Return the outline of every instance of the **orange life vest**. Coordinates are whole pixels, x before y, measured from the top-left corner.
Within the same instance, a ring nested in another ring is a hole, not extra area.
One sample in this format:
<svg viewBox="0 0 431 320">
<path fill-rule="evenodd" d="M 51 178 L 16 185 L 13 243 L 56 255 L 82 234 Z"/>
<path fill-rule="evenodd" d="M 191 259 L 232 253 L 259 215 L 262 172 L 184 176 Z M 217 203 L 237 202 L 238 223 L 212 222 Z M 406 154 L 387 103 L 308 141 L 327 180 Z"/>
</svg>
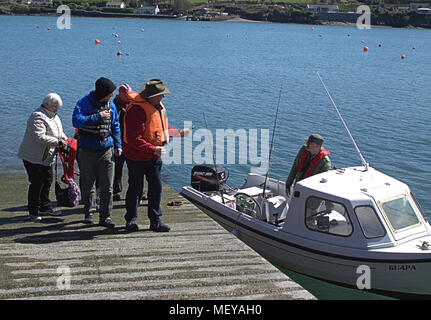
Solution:
<svg viewBox="0 0 431 320">
<path fill-rule="evenodd" d="M 323 145 L 320 152 L 314 158 L 311 162 L 306 170 L 303 174 L 303 179 L 310 177 L 319 163 L 324 157 L 329 155 L 330 153 L 328 150 L 324 149 Z M 301 156 L 297 171 L 302 172 L 309 152 L 305 149 L 304 150 Z"/>
<path fill-rule="evenodd" d="M 144 98 L 141 97 L 139 93 L 132 92 L 128 94 L 130 101 L 126 108 L 126 112 L 124 116 L 124 132 L 123 139 L 126 144 L 127 142 L 127 128 L 126 121 L 128 113 L 131 107 L 138 106 L 142 108 L 146 114 L 145 129 L 143 136 L 144 140 L 145 140 L 155 146 L 162 146 L 169 143 L 168 119 L 166 113 L 164 105 L 160 102 L 161 109 L 158 109 L 151 104 Z"/>
</svg>

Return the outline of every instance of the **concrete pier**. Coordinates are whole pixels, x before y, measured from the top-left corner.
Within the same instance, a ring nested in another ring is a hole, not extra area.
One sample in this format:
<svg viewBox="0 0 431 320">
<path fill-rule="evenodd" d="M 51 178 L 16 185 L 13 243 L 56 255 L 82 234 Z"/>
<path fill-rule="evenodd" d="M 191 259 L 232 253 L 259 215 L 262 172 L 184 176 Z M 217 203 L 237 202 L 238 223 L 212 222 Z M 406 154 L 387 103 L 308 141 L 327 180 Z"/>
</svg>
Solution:
<svg viewBox="0 0 431 320">
<path fill-rule="evenodd" d="M 29 222 L 26 201 L 28 184 L 26 175 L 0 175 L 0 299 L 69 299 L 76 300 L 99 299 L 155 299 L 159 300 L 230 299 L 280 299 L 291 300 L 315 298 L 224 229 L 165 184 L 162 200 L 163 220 L 173 228 L 170 233 L 155 233 L 148 230 L 149 225 L 145 203 L 140 207 L 138 221 L 140 231 L 128 234 L 124 227 L 125 201 L 114 202 L 113 220 L 116 225 L 114 231 L 95 225 L 82 224 L 83 216 L 82 205 L 74 208 L 60 208 L 63 215 L 55 217 L 44 217 L 41 223 Z M 183 206 L 167 206 L 168 201 L 183 200 Z M 51 200 L 55 200 L 52 186 Z M 96 213 L 95 222 L 99 219 Z"/>
</svg>

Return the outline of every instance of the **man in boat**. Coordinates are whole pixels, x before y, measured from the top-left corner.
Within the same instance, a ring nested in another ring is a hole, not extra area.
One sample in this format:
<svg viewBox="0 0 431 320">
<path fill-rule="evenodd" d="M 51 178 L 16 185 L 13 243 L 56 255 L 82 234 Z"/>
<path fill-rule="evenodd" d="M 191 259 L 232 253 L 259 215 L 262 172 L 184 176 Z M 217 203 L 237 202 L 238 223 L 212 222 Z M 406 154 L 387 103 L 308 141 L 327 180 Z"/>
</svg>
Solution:
<svg viewBox="0 0 431 320">
<path fill-rule="evenodd" d="M 330 152 L 323 147 L 324 138 L 320 134 L 315 133 L 306 138 L 306 144 L 301 147 L 295 159 L 286 182 L 286 195 L 290 196 L 290 188 L 292 184 L 311 176 L 317 174 L 330 170 L 331 166 L 331 161 L 329 157 Z"/>
<path fill-rule="evenodd" d="M 164 147 L 169 141 L 170 136 L 175 137 L 184 137 L 189 135 L 190 129 L 179 130 L 169 126 L 164 105 L 161 101 L 170 91 L 160 79 L 150 79 L 141 89 L 140 93 L 128 92 L 130 102 L 127 106 L 124 118 L 124 131 L 123 135 L 124 151 L 128 168 L 128 189 L 126 195 L 126 230 L 130 232 L 138 231 L 137 216 L 139 200 L 142 190 L 144 175 L 148 183 L 148 217 L 150 221 L 150 230 L 156 232 L 170 232 L 170 227 L 161 220 L 162 212 L 160 206 L 162 190 L 161 173 L 162 162 L 161 156 L 167 152 Z"/>
</svg>

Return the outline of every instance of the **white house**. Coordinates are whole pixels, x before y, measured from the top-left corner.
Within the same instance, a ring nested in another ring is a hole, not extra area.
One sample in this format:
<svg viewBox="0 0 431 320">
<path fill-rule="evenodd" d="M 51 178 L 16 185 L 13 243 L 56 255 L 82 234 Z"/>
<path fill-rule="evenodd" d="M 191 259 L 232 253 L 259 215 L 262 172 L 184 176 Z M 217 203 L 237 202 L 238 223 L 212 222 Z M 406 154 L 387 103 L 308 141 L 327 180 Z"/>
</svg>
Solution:
<svg viewBox="0 0 431 320">
<path fill-rule="evenodd" d="M 430 7 L 430 3 L 410 3 L 410 11 L 415 11 L 420 8 L 428 8 Z"/>
<path fill-rule="evenodd" d="M 154 6 L 142 6 L 141 4 L 141 7 L 135 10 L 134 11 L 135 14 L 148 14 L 157 15 L 160 11 L 158 5 Z"/>
<path fill-rule="evenodd" d="M 120 9 L 126 8 L 126 4 L 123 2 L 107 2 L 105 6 L 107 7 L 118 8 L 122 8 Z"/>
<path fill-rule="evenodd" d="M 431 14 L 431 8 L 419 8 L 415 11 L 419 14 Z"/>
<path fill-rule="evenodd" d="M 321 12 L 334 13 L 339 12 L 339 8 L 338 5 L 313 5 L 307 4 L 306 9 L 308 11 L 317 12 Z"/>
<path fill-rule="evenodd" d="M 53 4 L 53 0 L 21 0 L 21 3 L 26 4 L 32 4 L 47 5 L 51 5 Z"/>
</svg>

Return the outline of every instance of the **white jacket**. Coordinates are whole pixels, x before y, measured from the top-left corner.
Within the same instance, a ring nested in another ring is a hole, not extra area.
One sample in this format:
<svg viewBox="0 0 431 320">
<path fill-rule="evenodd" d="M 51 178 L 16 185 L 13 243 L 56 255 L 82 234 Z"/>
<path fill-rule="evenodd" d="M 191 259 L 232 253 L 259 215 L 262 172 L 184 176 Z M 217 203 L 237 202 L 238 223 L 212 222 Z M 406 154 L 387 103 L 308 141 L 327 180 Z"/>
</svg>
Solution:
<svg viewBox="0 0 431 320">
<path fill-rule="evenodd" d="M 40 164 L 46 166 L 53 165 L 54 161 L 56 147 L 61 139 L 66 137 L 64 133 L 60 119 L 57 113 L 50 111 L 44 107 L 42 105 L 32 113 L 27 122 L 27 128 L 22 142 L 19 149 L 18 156 L 22 159 L 35 164 Z"/>
</svg>

